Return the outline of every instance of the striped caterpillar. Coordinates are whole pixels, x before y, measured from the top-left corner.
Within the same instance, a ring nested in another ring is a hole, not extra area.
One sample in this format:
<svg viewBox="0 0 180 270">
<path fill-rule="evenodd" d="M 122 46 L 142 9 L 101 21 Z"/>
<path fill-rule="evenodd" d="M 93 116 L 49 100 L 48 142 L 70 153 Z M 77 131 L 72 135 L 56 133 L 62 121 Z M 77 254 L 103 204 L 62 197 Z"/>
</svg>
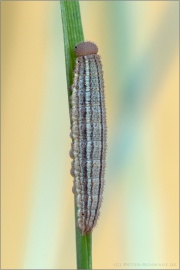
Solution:
<svg viewBox="0 0 180 270">
<path fill-rule="evenodd" d="M 106 146 L 106 113 L 104 97 L 104 86 L 102 66 L 97 47 L 93 42 L 83 42 L 74 47 L 77 58 L 74 73 L 74 78 L 72 86 L 71 107 L 71 131 L 70 135 L 72 139 L 70 154 L 72 160 L 71 174 L 74 178 L 74 182 L 73 191 L 76 197 L 77 211 L 77 224 L 83 235 L 92 231 L 96 224 L 100 213 L 100 209 L 102 201 L 102 195 L 104 187 L 105 161 L 107 144 Z"/>
</svg>

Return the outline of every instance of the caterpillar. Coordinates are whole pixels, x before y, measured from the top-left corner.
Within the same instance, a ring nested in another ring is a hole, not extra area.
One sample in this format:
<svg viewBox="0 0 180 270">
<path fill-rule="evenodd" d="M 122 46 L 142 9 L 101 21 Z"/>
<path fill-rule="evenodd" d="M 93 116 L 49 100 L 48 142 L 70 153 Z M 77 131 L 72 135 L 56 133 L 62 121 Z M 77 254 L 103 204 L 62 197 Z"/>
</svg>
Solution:
<svg viewBox="0 0 180 270">
<path fill-rule="evenodd" d="M 70 153 L 70 157 L 73 159 L 71 169 L 71 174 L 74 178 L 73 192 L 75 195 L 77 207 L 77 224 L 83 235 L 92 231 L 96 225 L 100 213 L 100 209 L 102 202 L 102 196 L 104 187 L 105 167 L 105 163 L 107 143 L 106 110 L 104 96 L 104 84 L 102 66 L 97 46 L 91 42 L 82 42 L 75 46 L 76 61 L 75 66 L 73 83 L 71 88 L 72 90 L 70 118 L 71 116 L 71 131 L 70 136 L 72 140 Z"/>
</svg>

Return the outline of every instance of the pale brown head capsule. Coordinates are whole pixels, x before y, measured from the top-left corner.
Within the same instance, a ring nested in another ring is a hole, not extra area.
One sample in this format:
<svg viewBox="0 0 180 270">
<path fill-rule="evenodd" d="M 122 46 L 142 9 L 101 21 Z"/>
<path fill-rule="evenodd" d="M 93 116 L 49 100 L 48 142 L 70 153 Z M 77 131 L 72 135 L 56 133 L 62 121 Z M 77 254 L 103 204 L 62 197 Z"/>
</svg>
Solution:
<svg viewBox="0 0 180 270">
<path fill-rule="evenodd" d="M 80 56 L 85 56 L 93 54 L 97 54 L 98 52 L 98 48 L 94 43 L 90 42 L 84 42 L 77 44 L 75 47 L 75 52 L 78 58 Z"/>
</svg>

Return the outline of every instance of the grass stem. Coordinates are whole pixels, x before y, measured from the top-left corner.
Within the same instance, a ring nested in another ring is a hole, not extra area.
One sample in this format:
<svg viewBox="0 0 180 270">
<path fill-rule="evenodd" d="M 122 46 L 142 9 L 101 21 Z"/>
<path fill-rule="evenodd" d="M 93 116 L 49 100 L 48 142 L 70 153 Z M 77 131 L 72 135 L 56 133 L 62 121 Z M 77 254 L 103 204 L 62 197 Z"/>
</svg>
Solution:
<svg viewBox="0 0 180 270">
<path fill-rule="evenodd" d="M 62 25 L 63 25 L 64 41 L 65 59 L 66 67 L 67 87 L 68 91 L 69 111 L 71 107 L 70 100 L 71 93 L 72 95 L 71 87 L 73 80 L 73 72 L 75 64 L 75 56 L 74 49 L 75 45 L 79 43 L 84 41 L 84 38 L 81 20 L 79 2 L 77 1 L 60 0 L 61 7 Z M 75 217 L 76 239 L 76 247 L 77 265 L 77 269 L 92 269 L 92 234 L 88 233 L 85 235 L 83 237 L 77 225 L 77 211 L 76 202 L 74 199 L 75 209 Z"/>
</svg>

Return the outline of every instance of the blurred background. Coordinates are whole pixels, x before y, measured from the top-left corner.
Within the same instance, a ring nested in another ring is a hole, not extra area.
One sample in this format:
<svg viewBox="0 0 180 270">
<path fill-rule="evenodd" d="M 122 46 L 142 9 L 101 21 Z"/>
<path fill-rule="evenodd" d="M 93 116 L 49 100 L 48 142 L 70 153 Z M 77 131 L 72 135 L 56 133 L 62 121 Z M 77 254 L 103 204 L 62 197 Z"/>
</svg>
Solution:
<svg viewBox="0 0 180 270">
<path fill-rule="evenodd" d="M 178 269 L 178 108 L 179 40 L 178 22 L 179 18 L 178 9 L 179 3 L 175 1 L 80 1 L 85 39 L 98 43 L 104 71 L 108 129 L 108 147 L 106 181 L 103 206 L 97 228 L 93 231 L 93 269 Z M 73 180 L 69 172 L 71 165 L 69 154 L 71 141 L 69 137 L 70 129 L 66 83 L 63 36 L 59 1 L 2 1 L 1 6 L 2 23 L 1 27 L 2 79 L 2 241 L 2 269 L 63 269 L 76 268 L 76 262 L 74 220 L 74 201 L 71 189 Z"/>
</svg>

